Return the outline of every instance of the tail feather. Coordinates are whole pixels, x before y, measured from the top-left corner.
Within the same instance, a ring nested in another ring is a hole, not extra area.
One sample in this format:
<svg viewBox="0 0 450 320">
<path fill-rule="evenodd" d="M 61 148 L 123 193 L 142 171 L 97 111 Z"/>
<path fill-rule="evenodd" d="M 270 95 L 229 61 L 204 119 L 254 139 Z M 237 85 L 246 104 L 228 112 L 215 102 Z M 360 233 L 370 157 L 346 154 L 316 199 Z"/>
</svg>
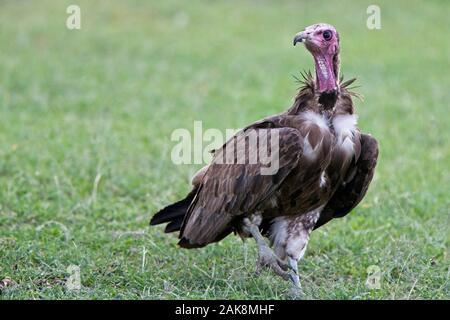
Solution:
<svg viewBox="0 0 450 320">
<path fill-rule="evenodd" d="M 155 214 L 150 221 L 150 225 L 156 225 L 166 223 L 170 223 L 165 227 L 165 232 L 168 233 L 180 230 L 184 217 L 187 212 L 188 208 L 195 196 L 197 189 L 193 189 L 187 196 L 187 197 L 179 201 L 164 208 Z"/>
<path fill-rule="evenodd" d="M 179 231 L 181 227 L 183 221 L 184 215 L 180 217 L 178 217 L 176 218 L 169 223 L 167 225 L 164 232 L 167 233 L 176 232 L 174 231 Z"/>
</svg>

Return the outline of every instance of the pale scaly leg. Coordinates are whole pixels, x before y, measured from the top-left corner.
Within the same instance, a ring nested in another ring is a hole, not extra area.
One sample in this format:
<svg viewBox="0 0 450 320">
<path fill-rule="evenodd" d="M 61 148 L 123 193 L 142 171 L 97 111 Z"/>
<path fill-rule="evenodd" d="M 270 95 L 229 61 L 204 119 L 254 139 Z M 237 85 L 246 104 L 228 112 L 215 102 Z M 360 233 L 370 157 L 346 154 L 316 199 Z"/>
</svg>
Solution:
<svg viewBox="0 0 450 320">
<path fill-rule="evenodd" d="M 301 286 L 300 279 L 298 272 L 298 262 L 295 258 L 288 257 L 288 265 L 292 272 L 291 275 L 291 281 L 293 282 L 292 293 L 293 297 L 298 298 L 299 298 L 303 295 L 303 291 Z"/>
<path fill-rule="evenodd" d="M 292 235 L 288 237 L 286 245 L 286 253 L 288 261 L 288 265 L 295 274 L 295 278 L 293 279 L 294 285 L 293 292 L 294 296 L 298 297 L 304 294 L 303 293 L 300 283 L 299 275 L 298 270 L 298 261 L 304 257 L 309 240 L 310 234 L 313 229 L 315 224 L 319 218 L 321 209 L 319 209 L 306 214 L 301 216 L 296 219 L 293 219 L 292 223 L 295 224 L 296 231 Z"/>
</svg>

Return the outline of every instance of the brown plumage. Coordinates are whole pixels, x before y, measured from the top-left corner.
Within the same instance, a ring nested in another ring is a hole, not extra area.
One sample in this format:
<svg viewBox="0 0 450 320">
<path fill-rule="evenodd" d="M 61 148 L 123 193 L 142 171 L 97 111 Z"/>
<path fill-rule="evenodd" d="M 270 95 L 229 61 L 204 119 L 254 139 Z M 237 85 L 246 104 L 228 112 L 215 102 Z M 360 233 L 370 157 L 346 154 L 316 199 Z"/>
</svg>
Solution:
<svg viewBox="0 0 450 320">
<path fill-rule="evenodd" d="M 302 86 L 291 107 L 286 112 L 257 121 L 240 131 L 221 148 L 215 151 L 211 164 L 200 171 L 193 179 L 193 190 L 185 199 L 165 208 L 156 214 L 151 221 L 151 225 L 169 222 L 165 232 L 179 231 L 179 246 L 186 248 L 198 248 L 220 240 L 233 231 L 243 237 L 253 236 L 260 247 L 259 267 L 267 265 L 285 279 L 291 278 L 298 287 L 297 261 L 303 256 L 310 232 L 334 218 L 345 216 L 362 200 L 372 179 L 378 155 L 377 141 L 369 135 L 361 134 L 356 125 L 352 96 L 358 96 L 349 89 L 354 79 L 343 82 L 339 77 L 339 38 L 333 26 L 319 23 L 296 35 L 294 43 L 304 40 L 306 46 L 314 56 L 316 64 L 316 79 L 309 73 L 303 73 Z M 268 166 L 260 161 L 250 162 L 252 156 L 261 154 L 261 149 L 276 139 L 278 148 L 269 148 L 270 154 L 278 157 L 277 171 L 268 175 L 260 173 Z M 276 254 L 269 254 L 260 235 L 260 231 L 270 239 Z M 292 269 L 293 273 L 286 272 L 287 267 Z M 239 162 L 243 155 L 244 162 Z"/>
</svg>

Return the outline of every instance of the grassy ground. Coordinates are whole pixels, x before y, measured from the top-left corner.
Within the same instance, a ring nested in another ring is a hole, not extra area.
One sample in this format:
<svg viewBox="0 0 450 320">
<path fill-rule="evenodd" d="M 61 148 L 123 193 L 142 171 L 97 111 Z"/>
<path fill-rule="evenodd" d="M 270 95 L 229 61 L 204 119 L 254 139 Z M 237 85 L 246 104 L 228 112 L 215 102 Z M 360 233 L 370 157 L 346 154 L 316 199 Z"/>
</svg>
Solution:
<svg viewBox="0 0 450 320">
<path fill-rule="evenodd" d="M 450 151 L 448 102 L 450 98 L 450 52 L 448 15 L 450 4 L 446 1 L 378 1 L 381 8 L 382 30 L 366 29 L 366 7 L 374 1 L 320 2 L 283 1 L 199 2 L 152 1 L 0 1 L 0 280 L 9 278 L 12 282 L 1 291 L 0 299 L 107 298 L 131 299 L 174 298 L 288 298 L 289 285 L 268 272 L 254 279 L 255 245 L 232 237 L 201 250 L 178 250 L 175 237 L 164 235 L 161 228 L 148 229 L 149 216 L 158 209 L 186 194 L 190 177 L 200 165 L 175 166 L 170 160 L 170 133 L 177 128 L 193 129 L 193 120 L 202 120 L 204 128 L 239 128 L 255 120 L 287 109 L 297 88 L 292 76 L 313 67 L 310 55 L 302 48 L 292 46 L 292 36 L 306 25 L 323 21 L 336 25 L 341 35 L 343 73 L 348 77 L 357 76 L 365 102 L 356 101 L 362 130 L 373 134 L 380 141 L 381 153 L 376 177 L 364 202 L 350 215 L 315 232 L 300 268 L 306 297 L 316 299 L 437 299 L 449 298 L 449 219 Z M 65 28 L 66 6 L 75 2 L 82 7 L 82 30 L 70 31 Z M 82 289 L 78 292 L 65 289 L 70 264 L 81 268 Z M 365 287 L 368 266 L 379 266 L 382 276 L 380 290 Z"/>
</svg>

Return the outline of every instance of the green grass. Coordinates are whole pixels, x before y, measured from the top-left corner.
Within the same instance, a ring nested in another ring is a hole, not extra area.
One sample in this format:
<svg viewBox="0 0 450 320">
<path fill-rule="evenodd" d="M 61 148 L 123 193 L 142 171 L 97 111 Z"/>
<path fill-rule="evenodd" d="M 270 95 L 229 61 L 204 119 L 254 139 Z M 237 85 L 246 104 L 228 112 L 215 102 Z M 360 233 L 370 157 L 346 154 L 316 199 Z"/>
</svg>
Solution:
<svg viewBox="0 0 450 320">
<path fill-rule="evenodd" d="M 342 69 L 347 78 L 357 76 L 365 102 L 355 101 L 361 129 L 377 137 L 381 151 L 376 176 L 363 203 L 344 219 L 336 220 L 312 234 L 310 245 L 300 268 L 306 299 L 449 299 L 449 219 L 450 151 L 449 122 L 450 80 L 449 1 L 379 1 L 383 29 L 373 31 L 366 29 L 366 9 L 373 1 L 320 2 L 216 1 L 0 1 L 0 279 L 9 278 L 14 282 L 1 291 L 0 299 L 52 299 L 56 298 L 119 299 L 187 298 L 268 299 L 289 297 L 289 284 L 267 272 L 257 279 L 252 276 L 257 251 L 252 241 L 243 242 L 234 236 L 200 250 L 182 250 L 176 247 L 176 237 L 163 234 L 161 227 L 149 229 L 148 222 L 153 212 L 186 194 L 190 178 L 200 165 L 175 166 L 170 160 L 170 133 L 177 128 L 193 128 L 193 120 L 202 120 L 204 128 L 238 128 L 289 107 L 298 86 L 291 76 L 313 67 L 312 59 L 304 48 L 292 47 L 292 36 L 306 25 L 321 21 L 334 24 L 341 33 Z M 82 11 L 82 30 L 69 32 L 65 26 L 67 4 L 78 3 Z M 65 290 L 68 265 L 81 267 L 81 292 Z M 365 285 L 369 265 L 377 265 L 382 271 L 381 290 L 368 289 Z M 61 227 L 53 222 L 63 223 L 69 231 L 67 240 Z M 131 231 L 143 232 L 142 236 L 118 234 Z M 148 252 L 142 266 L 144 247 Z"/>
</svg>

